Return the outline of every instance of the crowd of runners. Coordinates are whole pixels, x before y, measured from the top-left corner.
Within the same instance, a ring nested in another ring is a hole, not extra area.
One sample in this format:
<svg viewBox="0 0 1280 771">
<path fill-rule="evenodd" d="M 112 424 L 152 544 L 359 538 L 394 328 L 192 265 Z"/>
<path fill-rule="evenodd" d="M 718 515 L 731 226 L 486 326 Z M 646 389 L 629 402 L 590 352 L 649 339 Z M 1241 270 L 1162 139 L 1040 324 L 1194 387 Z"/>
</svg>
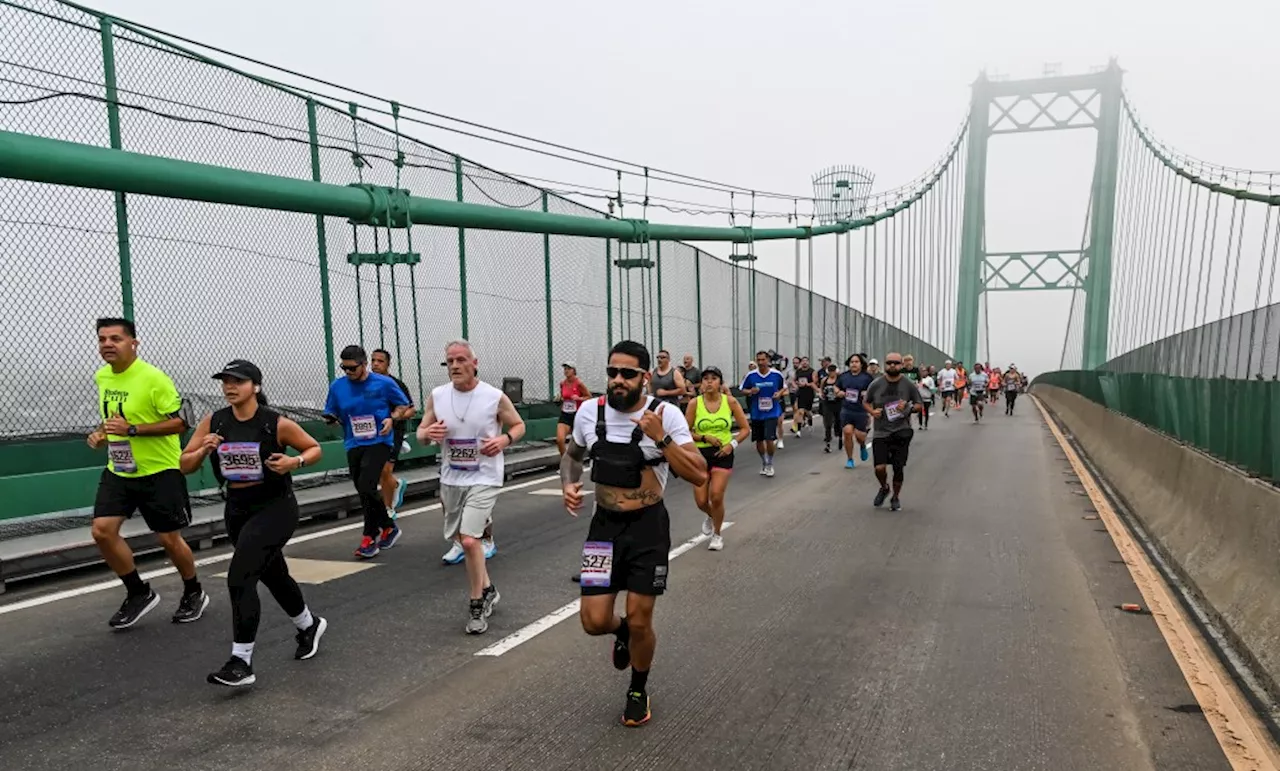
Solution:
<svg viewBox="0 0 1280 771">
<path fill-rule="evenodd" d="M 725 497 L 738 449 L 749 437 L 760 459 L 760 475 L 773 478 L 789 405 L 793 438 L 800 439 L 820 415 L 825 453 L 834 438 L 849 470 L 871 459 L 879 486 L 872 505 L 898 509 L 914 429 L 927 430 L 935 402 L 946 418 L 968 400 L 976 424 L 1003 392 L 1008 416 L 1027 382 L 1012 364 L 1006 370 L 946 361 L 939 370 L 892 351 L 881 362 L 860 352 L 847 357 L 843 370 L 824 357 L 815 370 L 803 356 L 789 362 L 771 351 L 760 351 L 735 390 L 717 366 L 696 367 L 689 354 L 678 367 L 665 349 L 654 356 L 640 342 L 622 341 L 609 351 L 604 394 L 594 396 L 569 361 L 554 400 L 561 406 L 556 435 L 564 506 L 575 517 L 584 510 L 583 478 L 589 473 L 595 497 L 580 564 L 580 621 L 586 634 L 613 636 L 613 666 L 632 670 L 622 722 L 638 726 L 650 720 L 647 681 L 656 643 L 653 606 L 667 587 L 671 535 L 665 496 L 672 474 L 691 484 L 709 551 L 724 549 Z M 261 612 L 257 584 L 263 584 L 296 628 L 296 660 L 315 657 L 330 621 L 311 610 L 282 553 L 300 522 L 291 474 L 321 461 L 322 445 L 299 424 L 269 407 L 261 368 L 240 358 L 215 370 L 227 406 L 193 420 L 170 377 L 139 357 L 136 328 L 130 320 L 105 317 L 97 322 L 99 353 L 106 364 L 96 372 L 101 420 L 87 444 L 108 451 L 94 506 L 92 533 L 105 561 L 123 583 L 126 597 L 108 624 L 117 630 L 131 627 L 160 604 L 160 595 L 140 577 L 120 527 L 139 512 L 182 577 L 183 591 L 172 619 L 176 624 L 198 622 L 210 604 L 182 531 L 192 519 L 185 477 L 208 463 L 225 497 L 225 527 L 234 549 L 226 579 L 233 620 L 231 657 L 207 682 L 232 687 L 254 684 L 254 650 Z M 417 441 L 438 446 L 446 564 L 464 563 L 468 598 L 465 633 L 483 634 L 501 596 L 489 574 L 487 560 L 494 556 L 493 511 L 505 477 L 503 453 L 525 436 L 525 423 L 507 394 L 477 377 L 478 358 L 470 342 L 455 339 L 444 348 L 448 382 L 434 388 L 419 408 L 406 385 L 390 374 L 391 353 L 349 345 L 339 353 L 341 374 L 328 385 L 323 420 L 341 427 L 348 469 L 363 512 L 363 531 L 353 556 L 368 560 L 397 545 L 402 535 L 397 515 L 407 484 L 394 473 L 399 454 L 407 449 L 408 422 L 418 415 Z M 619 591 L 628 593 L 622 615 L 615 608 Z"/>
</svg>

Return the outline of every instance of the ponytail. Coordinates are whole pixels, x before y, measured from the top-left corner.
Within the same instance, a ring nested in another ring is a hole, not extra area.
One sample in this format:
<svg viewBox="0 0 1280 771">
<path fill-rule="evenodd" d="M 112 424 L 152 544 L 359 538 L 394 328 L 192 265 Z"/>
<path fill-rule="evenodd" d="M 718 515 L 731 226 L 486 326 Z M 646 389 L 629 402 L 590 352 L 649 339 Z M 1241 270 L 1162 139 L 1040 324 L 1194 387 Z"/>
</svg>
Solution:
<svg viewBox="0 0 1280 771">
<path fill-rule="evenodd" d="M 255 394 L 259 406 L 264 407 L 268 406 L 268 400 L 265 394 L 260 390 Z"/>
</svg>

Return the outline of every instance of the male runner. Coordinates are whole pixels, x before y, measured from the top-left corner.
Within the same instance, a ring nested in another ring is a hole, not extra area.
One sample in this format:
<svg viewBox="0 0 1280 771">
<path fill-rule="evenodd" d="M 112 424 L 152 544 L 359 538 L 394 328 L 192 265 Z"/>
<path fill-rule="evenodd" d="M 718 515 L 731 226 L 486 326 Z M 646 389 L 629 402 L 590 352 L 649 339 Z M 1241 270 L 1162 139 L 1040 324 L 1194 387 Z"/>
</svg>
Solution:
<svg viewBox="0 0 1280 771">
<path fill-rule="evenodd" d="M 811 416 L 815 395 L 815 372 L 811 367 L 807 357 L 800 357 L 798 365 L 794 373 L 794 378 L 796 389 L 792 423 L 792 431 L 798 436 L 802 435 L 803 426 L 811 425 Z"/>
<path fill-rule="evenodd" d="M 392 453 L 392 434 L 395 421 L 405 419 L 411 407 L 407 394 L 390 378 L 370 371 L 366 351 L 358 345 L 349 345 L 340 352 L 340 366 L 344 373 L 330 384 L 323 417 L 326 422 L 342 424 L 350 476 L 359 495 L 364 517 L 363 537 L 354 554 L 367 560 L 377 556 L 381 550 L 394 547 L 402 532 L 391 517 L 378 491 L 378 483 Z"/>
<path fill-rule="evenodd" d="M 391 378 L 401 390 L 409 402 L 403 419 L 394 421 L 391 457 L 383 468 L 380 480 L 381 493 L 389 515 L 393 520 L 397 518 L 397 510 L 402 505 L 408 480 L 398 479 L 394 476 L 394 468 L 404 444 L 409 419 L 417 413 L 409 389 L 401 380 L 390 373 L 391 354 L 384 349 L 379 348 L 372 352 L 370 361 L 372 372 Z"/>
<path fill-rule="evenodd" d="M 944 417 L 949 418 L 950 408 L 954 405 L 958 406 L 955 401 L 956 397 L 956 384 L 958 377 L 958 373 L 953 366 L 951 360 L 945 360 L 943 369 L 939 371 L 937 380 L 943 402 L 942 406 Z"/>
<path fill-rule="evenodd" d="M 985 370 L 984 365 L 980 363 L 975 363 L 973 371 L 969 377 L 970 401 L 975 424 L 979 423 L 984 414 L 985 404 L 987 400 L 986 390 L 988 385 L 989 377 Z"/>
<path fill-rule="evenodd" d="M 577 412 L 572 440 L 562 458 L 560 471 L 565 507 L 575 518 L 583 503 L 582 478 L 584 457 L 591 456 L 596 506 L 582 554 L 580 620 L 588 635 L 615 634 L 612 657 L 615 669 L 633 668 L 622 721 L 626 726 L 640 726 L 651 717 L 646 686 L 656 644 L 652 621 L 655 599 L 667 589 L 669 552 L 671 544 L 669 518 L 663 500 L 670 465 L 684 480 L 697 487 L 707 483 L 707 467 L 679 410 L 645 396 L 650 364 L 647 348 L 631 340 L 616 343 L 609 355 L 607 395 Z M 618 591 L 627 591 L 626 615 L 620 619 L 613 611 Z"/>
<path fill-rule="evenodd" d="M 660 400 L 679 408 L 682 397 L 686 394 L 687 384 L 680 370 L 672 365 L 669 351 L 663 350 L 657 354 L 657 366 L 654 370 L 649 384 L 650 392 Z"/>
<path fill-rule="evenodd" d="M 106 364 L 95 373 L 101 422 L 86 440 L 91 449 L 108 448 L 108 462 L 101 477 L 95 500 L 91 532 L 104 560 L 124 584 L 128 595 L 108 623 L 115 629 L 129 628 L 159 604 L 160 597 L 138 574 L 131 549 L 119 533 L 123 523 L 137 511 L 160 542 L 185 584 L 173 622 L 188 623 L 200 619 L 210 600 L 198 581 L 194 556 L 180 532 L 191 523 L 191 512 L 185 478 L 178 467 L 181 453 L 180 436 L 187 428 L 179 395 L 171 379 L 159 369 L 137 357 L 138 342 L 134 322 L 121 318 L 100 318 L 96 323 L 99 353 Z"/>
<path fill-rule="evenodd" d="M 899 353 L 891 352 L 885 358 L 885 374 L 874 381 L 864 396 L 865 408 L 875 418 L 874 435 L 872 442 L 876 476 L 881 485 L 873 504 L 879 508 L 890 493 L 886 467 L 892 464 L 894 473 L 890 507 L 893 512 L 901 509 L 900 495 L 913 432 L 911 425 L 911 414 L 920 409 L 921 401 L 917 387 L 901 375 L 903 359 Z"/>
<path fill-rule="evenodd" d="M 748 396 L 752 437 L 762 461 L 761 475 L 774 477 L 774 454 L 778 437 L 778 427 L 782 412 L 781 396 L 786 390 L 785 382 L 781 373 L 771 368 L 770 356 L 764 350 L 756 353 L 756 370 L 748 373 L 740 386 L 742 393 Z"/>
<path fill-rule="evenodd" d="M 869 426 L 869 417 L 863 403 L 864 394 L 875 379 L 865 369 L 865 357 L 860 353 L 850 356 L 847 362 L 848 369 L 839 375 L 836 381 L 836 397 L 842 400 L 839 423 L 842 437 L 842 446 L 846 454 L 845 468 L 854 469 L 853 448 L 857 446 L 862 462 L 868 461 L 868 453 L 866 443 Z"/>
<path fill-rule="evenodd" d="M 442 447 L 440 495 L 444 513 L 444 538 L 459 542 L 463 551 L 470 588 L 469 620 L 464 630 L 469 634 L 483 634 L 488 628 L 487 620 L 500 598 L 488 575 L 482 539 L 504 480 L 504 451 L 523 437 L 526 427 L 510 398 L 500 389 L 479 380 L 476 374 L 478 360 L 470 342 L 456 339 L 445 346 L 446 363 L 451 382 L 433 389 L 417 432 L 419 439 L 434 442 Z"/>
</svg>

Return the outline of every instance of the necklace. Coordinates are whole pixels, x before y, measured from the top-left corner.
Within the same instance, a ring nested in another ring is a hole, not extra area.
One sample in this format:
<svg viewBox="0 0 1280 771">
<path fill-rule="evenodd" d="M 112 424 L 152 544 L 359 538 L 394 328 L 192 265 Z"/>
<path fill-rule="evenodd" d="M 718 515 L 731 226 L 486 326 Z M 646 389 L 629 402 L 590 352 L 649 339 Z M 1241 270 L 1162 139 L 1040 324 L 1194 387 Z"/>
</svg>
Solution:
<svg viewBox="0 0 1280 771">
<path fill-rule="evenodd" d="M 450 403 L 451 410 L 458 420 L 460 424 L 465 424 L 465 419 L 475 395 L 475 388 L 471 389 L 466 405 L 461 415 L 457 414 L 456 405 L 457 397 L 462 392 L 455 387 Z"/>
</svg>

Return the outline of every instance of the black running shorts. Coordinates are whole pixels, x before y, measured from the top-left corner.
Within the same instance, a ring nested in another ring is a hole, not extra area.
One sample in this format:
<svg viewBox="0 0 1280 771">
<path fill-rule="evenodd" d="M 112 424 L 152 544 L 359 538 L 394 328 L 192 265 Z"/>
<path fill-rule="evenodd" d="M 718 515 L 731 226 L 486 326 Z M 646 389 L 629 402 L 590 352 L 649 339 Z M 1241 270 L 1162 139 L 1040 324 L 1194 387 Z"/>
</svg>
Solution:
<svg viewBox="0 0 1280 771">
<path fill-rule="evenodd" d="M 815 397 L 815 392 L 813 388 L 809 387 L 802 387 L 797 390 L 797 395 L 796 408 L 808 411 L 812 411 Z"/>
<path fill-rule="evenodd" d="M 875 466 L 891 466 L 897 469 L 904 468 L 907 464 L 910 443 L 914 433 L 911 428 L 881 436 L 878 432 L 872 439 L 873 462 Z"/>
<path fill-rule="evenodd" d="M 752 441 L 757 442 L 763 442 L 776 441 L 777 437 L 777 418 L 769 418 L 761 420 L 751 420 L 750 423 L 752 435 Z"/>
<path fill-rule="evenodd" d="M 135 511 L 140 512 L 149 529 L 156 533 L 168 533 L 182 530 L 191 523 L 191 512 L 185 476 L 177 469 L 168 469 L 154 474 L 138 477 L 122 477 L 105 468 L 99 483 L 92 517 L 116 517 L 131 518 Z"/>
<path fill-rule="evenodd" d="M 582 596 L 609 595 L 622 591 L 651 596 L 662 595 L 667 587 L 669 554 L 671 546 L 669 517 L 663 501 L 635 511 L 617 512 L 597 506 L 590 524 L 583 552 L 580 582 Z"/>
<path fill-rule="evenodd" d="M 869 426 L 869 415 L 864 411 L 855 411 L 846 409 L 842 409 L 840 416 L 840 424 L 842 429 L 846 426 L 853 426 L 857 431 L 865 433 Z"/>
<path fill-rule="evenodd" d="M 700 452 L 707 464 L 708 470 L 719 469 L 731 471 L 734 464 L 734 452 L 722 457 L 718 454 L 720 448 L 707 446 L 699 448 Z"/>
<path fill-rule="evenodd" d="M 983 391 L 970 391 L 970 403 L 973 405 L 978 405 L 984 403 L 987 399 L 986 393 Z"/>
</svg>

